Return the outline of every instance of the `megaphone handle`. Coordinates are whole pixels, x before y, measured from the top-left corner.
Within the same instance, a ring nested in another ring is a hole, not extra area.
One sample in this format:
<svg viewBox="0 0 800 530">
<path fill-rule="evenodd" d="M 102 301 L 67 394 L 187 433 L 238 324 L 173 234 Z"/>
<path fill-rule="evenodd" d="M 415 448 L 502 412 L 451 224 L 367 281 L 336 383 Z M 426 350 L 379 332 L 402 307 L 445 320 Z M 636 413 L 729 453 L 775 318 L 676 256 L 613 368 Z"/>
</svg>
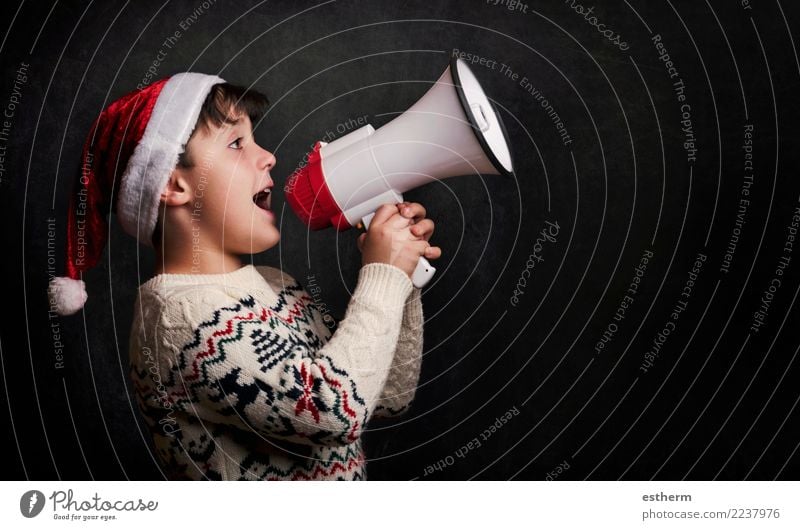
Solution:
<svg viewBox="0 0 800 530">
<path fill-rule="evenodd" d="M 411 279 L 414 286 L 421 289 L 428 283 L 437 270 L 429 263 L 427 259 L 422 256 L 420 256 L 414 272 Z"/>
<path fill-rule="evenodd" d="M 424 256 L 420 256 L 417 264 L 411 278 L 412 284 L 417 288 L 423 288 L 430 280 L 436 272 L 436 268 L 432 266 Z M 370 223 L 375 214 L 374 212 L 363 216 L 362 221 L 365 229 L 368 229 Z"/>
</svg>

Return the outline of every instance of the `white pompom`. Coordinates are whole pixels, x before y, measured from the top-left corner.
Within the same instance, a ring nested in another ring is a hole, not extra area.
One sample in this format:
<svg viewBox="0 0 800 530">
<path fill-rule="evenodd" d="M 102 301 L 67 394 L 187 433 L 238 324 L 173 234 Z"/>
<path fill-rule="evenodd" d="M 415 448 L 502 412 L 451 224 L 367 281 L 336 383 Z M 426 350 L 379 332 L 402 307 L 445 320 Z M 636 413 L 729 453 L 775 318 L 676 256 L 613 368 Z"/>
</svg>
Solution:
<svg viewBox="0 0 800 530">
<path fill-rule="evenodd" d="M 73 314 L 79 311 L 84 305 L 88 297 L 85 287 L 85 283 L 81 280 L 78 280 L 67 277 L 55 277 L 50 282 L 48 289 L 51 307 L 60 315 L 65 316 Z"/>
</svg>

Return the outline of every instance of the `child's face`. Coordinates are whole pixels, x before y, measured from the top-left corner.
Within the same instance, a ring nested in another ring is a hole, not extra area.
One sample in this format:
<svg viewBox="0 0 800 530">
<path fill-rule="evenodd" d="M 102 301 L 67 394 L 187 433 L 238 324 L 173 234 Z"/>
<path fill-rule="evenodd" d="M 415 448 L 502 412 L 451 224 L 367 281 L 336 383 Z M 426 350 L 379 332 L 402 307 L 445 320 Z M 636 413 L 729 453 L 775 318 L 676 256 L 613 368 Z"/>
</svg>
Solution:
<svg viewBox="0 0 800 530">
<path fill-rule="evenodd" d="M 275 186 L 269 172 L 276 163 L 276 158 L 254 141 L 250 119 L 243 114 L 235 125 L 224 124 L 221 128 L 210 124 L 208 128 L 199 127 L 187 145 L 187 152 L 193 164 L 187 176 L 191 183 L 194 193 L 191 206 L 193 236 L 198 229 L 205 251 L 218 250 L 228 254 L 251 254 L 261 252 L 276 245 L 280 238 L 275 214 L 264 207 L 271 206 L 271 195 L 269 201 L 261 200 L 256 204 L 255 197 L 259 192 Z"/>
</svg>

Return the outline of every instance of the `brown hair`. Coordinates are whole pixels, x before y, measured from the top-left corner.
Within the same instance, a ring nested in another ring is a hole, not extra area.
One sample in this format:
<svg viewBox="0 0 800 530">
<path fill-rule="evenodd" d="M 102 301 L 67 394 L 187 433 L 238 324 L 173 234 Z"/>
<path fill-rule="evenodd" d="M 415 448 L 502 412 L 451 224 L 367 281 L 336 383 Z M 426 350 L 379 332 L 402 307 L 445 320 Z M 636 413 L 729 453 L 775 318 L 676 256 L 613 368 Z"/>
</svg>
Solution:
<svg viewBox="0 0 800 530">
<path fill-rule="evenodd" d="M 261 118 L 269 105 L 269 100 L 265 95 L 257 91 L 228 83 L 221 83 L 213 85 L 201 108 L 195 128 L 190 136 L 189 141 L 199 128 L 209 130 L 212 124 L 217 127 L 227 124 L 234 124 L 237 117 L 244 114 L 248 116 L 253 124 Z M 177 166 L 183 168 L 189 168 L 193 166 L 193 162 L 189 159 L 186 149 L 179 156 Z"/>
</svg>

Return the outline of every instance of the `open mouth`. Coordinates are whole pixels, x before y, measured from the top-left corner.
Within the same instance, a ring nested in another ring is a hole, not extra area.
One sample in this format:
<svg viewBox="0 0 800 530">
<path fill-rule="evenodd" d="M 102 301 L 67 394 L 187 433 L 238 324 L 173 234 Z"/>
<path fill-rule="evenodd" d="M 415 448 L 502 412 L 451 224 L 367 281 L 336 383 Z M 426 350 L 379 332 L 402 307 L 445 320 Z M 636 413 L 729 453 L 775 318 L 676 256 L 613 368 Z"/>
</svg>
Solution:
<svg viewBox="0 0 800 530">
<path fill-rule="evenodd" d="M 259 208 L 270 211 L 271 209 L 271 190 L 268 188 L 264 188 L 266 189 L 260 191 L 253 196 L 253 201 Z"/>
</svg>

